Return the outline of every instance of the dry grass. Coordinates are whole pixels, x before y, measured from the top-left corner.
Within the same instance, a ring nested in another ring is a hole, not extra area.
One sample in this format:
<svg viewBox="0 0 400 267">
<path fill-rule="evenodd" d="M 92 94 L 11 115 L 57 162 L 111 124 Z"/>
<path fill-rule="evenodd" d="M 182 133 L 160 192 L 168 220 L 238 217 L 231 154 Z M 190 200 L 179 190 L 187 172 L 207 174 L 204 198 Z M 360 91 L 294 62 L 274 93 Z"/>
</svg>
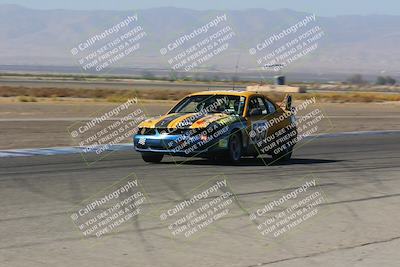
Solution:
<svg viewBox="0 0 400 267">
<path fill-rule="evenodd" d="M 160 90 L 156 89 L 142 90 L 127 90 L 105 89 L 85 89 L 45 88 L 35 88 L 2 86 L 0 89 L 0 97 L 18 97 L 18 101 L 25 102 L 36 102 L 38 98 L 48 98 L 55 101 L 59 101 L 66 97 L 73 98 L 83 98 L 99 100 L 105 100 L 111 102 L 123 102 L 130 98 L 137 97 L 140 99 L 165 100 L 177 100 L 182 98 L 188 94 L 195 92 L 190 90 Z M 301 100 L 307 99 L 315 96 L 319 101 L 332 102 L 373 102 L 396 101 L 400 101 L 400 94 L 392 93 L 368 93 L 359 92 L 353 93 L 339 92 L 335 93 L 329 92 L 324 93 L 311 93 L 293 94 L 294 99 Z M 266 93 L 266 95 L 275 101 L 281 101 L 285 94 L 283 93 Z"/>
<path fill-rule="evenodd" d="M 143 99 L 168 100 L 176 100 L 182 98 L 186 95 L 193 92 L 188 90 L 127 90 L 105 89 L 81 89 L 69 88 L 71 89 L 63 88 L 36 88 L 18 87 L 0 86 L 0 97 L 17 97 L 22 96 L 26 97 L 49 98 L 56 99 L 68 97 L 75 98 L 105 99 L 111 102 L 122 102 L 129 98 L 136 97 Z"/>
<path fill-rule="evenodd" d="M 396 101 L 400 101 L 400 94 L 390 93 L 385 93 L 361 92 L 353 93 L 339 92 L 337 93 L 314 93 L 298 94 L 296 95 L 297 99 L 304 100 L 302 99 L 310 98 L 315 96 L 320 101 L 345 103 L 348 102 L 360 102 L 364 103 L 371 102 L 377 102 Z"/>
<path fill-rule="evenodd" d="M 400 101 L 400 94 L 378 93 L 366 93 L 368 92 L 362 93 L 363 92 L 357 93 L 350 93 L 342 92 L 334 93 L 328 92 L 326 93 L 301 93 L 291 94 L 295 100 L 304 100 L 309 99 L 315 97 L 319 101 L 326 102 L 343 103 L 352 102 L 357 103 L 379 102 L 396 101 Z M 282 101 L 285 96 L 285 93 L 277 93 L 265 93 L 266 96 L 273 100 L 278 102 Z"/>
<path fill-rule="evenodd" d="M 35 97 L 29 96 L 18 96 L 17 99 L 17 101 L 22 102 L 37 102 L 37 99 Z"/>
</svg>

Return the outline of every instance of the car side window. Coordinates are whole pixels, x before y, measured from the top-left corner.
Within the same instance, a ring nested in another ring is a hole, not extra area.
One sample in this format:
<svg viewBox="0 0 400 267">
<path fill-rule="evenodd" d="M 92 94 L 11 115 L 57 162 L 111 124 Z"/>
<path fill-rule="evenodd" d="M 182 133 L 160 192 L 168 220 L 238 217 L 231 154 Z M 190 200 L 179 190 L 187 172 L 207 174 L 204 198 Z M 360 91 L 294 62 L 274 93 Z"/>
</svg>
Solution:
<svg viewBox="0 0 400 267">
<path fill-rule="evenodd" d="M 257 99 L 259 107 L 262 111 L 262 115 L 266 115 L 268 114 L 268 110 L 262 98 L 258 97 Z"/>
<path fill-rule="evenodd" d="M 267 106 L 269 113 L 270 114 L 274 113 L 276 110 L 275 106 L 273 105 L 275 104 L 271 104 L 273 103 L 268 100 L 266 99 L 265 98 L 265 102 Z"/>
<path fill-rule="evenodd" d="M 256 98 L 251 98 L 249 102 L 249 111 L 251 111 L 251 110 L 259 108 L 258 106 L 258 102 L 257 102 Z"/>
<path fill-rule="evenodd" d="M 266 115 L 268 114 L 268 110 L 266 105 L 261 97 L 254 97 L 250 99 L 249 106 L 249 113 L 251 113 L 259 115 Z M 256 111 L 258 112 L 255 112 Z"/>
</svg>

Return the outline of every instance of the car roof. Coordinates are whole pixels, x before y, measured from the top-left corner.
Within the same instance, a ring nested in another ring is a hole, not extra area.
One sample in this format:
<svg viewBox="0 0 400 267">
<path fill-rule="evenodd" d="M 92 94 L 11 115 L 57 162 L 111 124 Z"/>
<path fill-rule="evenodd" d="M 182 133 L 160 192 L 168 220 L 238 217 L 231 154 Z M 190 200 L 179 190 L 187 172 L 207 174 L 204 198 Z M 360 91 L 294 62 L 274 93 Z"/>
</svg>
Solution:
<svg viewBox="0 0 400 267">
<path fill-rule="evenodd" d="M 226 90 L 218 90 L 214 91 L 203 91 L 190 94 L 189 96 L 204 95 L 225 95 L 242 96 L 249 97 L 255 95 L 260 95 L 256 92 L 248 91 L 244 91 Z"/>
</svg>

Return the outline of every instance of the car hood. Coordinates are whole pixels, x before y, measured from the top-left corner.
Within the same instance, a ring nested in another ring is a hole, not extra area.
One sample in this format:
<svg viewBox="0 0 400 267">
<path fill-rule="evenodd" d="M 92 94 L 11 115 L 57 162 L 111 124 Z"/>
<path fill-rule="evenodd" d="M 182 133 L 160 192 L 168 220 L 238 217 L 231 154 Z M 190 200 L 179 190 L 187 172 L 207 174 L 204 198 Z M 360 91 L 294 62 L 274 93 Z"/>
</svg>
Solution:
<svg viewBox="0 0 400 267">
<path fill-rule="evenodd" d="M 179 128 L 183 129 L 188 128 L 202 128 L 207 127 L 210 123 L 229 124 L 240 119 L 240 117 L 236 115 L 230 115 L 223 113 L 201 114 L 203 113 L 174 113 L 148 119 L 142 122 L 139 126 L 141 128 Z"/>
</svg>

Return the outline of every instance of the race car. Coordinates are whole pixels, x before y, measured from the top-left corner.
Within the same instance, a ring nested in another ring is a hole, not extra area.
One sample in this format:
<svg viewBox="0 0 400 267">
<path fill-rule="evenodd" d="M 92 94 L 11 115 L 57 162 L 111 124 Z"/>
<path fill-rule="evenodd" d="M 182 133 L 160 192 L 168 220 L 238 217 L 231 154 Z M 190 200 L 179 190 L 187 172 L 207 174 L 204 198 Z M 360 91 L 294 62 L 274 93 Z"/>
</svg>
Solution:
<svg viewBox="0 0 400 267">
<path fill-rule="evenodd" d="M 143 121 L 138 127 L 138 131 L 133 140 L 135 150 L 141 153 L 144 162 L 160 163 L 164 155 L 168 155 L 184 157 L 201 157 L 216 160 L 226 160 L 235 164 L 239 162 L 242 157 L 249 156 L 256 157 L 262 154 L 270 154 L 276 160 L 289 160 L 296 142 L 297 132 L 294 115 L 290 112 L 291 108 L 291 97 L 287 96 L 285 108 L 280 106 L 269 98 L 257 92 L 243 91 L 205 91 L 191 94 L 182 99 L 165 115 Z"/>
</svg>

